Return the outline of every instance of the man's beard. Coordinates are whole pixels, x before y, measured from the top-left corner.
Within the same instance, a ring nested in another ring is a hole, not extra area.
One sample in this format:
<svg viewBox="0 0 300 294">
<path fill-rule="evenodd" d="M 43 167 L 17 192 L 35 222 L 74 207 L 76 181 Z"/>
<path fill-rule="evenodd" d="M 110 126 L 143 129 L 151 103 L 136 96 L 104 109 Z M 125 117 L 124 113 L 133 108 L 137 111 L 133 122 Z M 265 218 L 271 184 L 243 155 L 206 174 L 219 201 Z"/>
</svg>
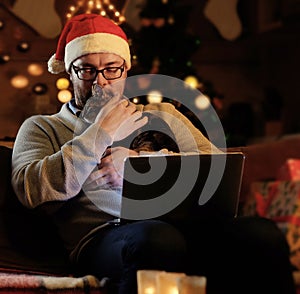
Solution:
<svg viewBox="0 0 300 294">
<path fill-rule="evenodd" d="M 106 104 L 109 101 L 114 97 L 118 96 L 122 96 L 117 90 L 113 91 L 113 88 L 102 88 L 97 84 L 93 84 L 91 91 L 90 97 L 87 97 L 86 100 L 85 104 L 80 116 L 86 121 L 92 124 L 95 120 L 100 111 Z"/>
<path fill-rule="evenodd" d="M 109 89 L 109 90 L 106 88 L 102 88 L 97 84 L 93 84 L 92 89 L 92 93 L 91 98 L 96 97 L 97 97 L 99 103 L 99 107 L 101 107 L 101 108 L 112 98 L 117 94 L 115 93 L 113 93 L 113 91 Z"/>
</svg>

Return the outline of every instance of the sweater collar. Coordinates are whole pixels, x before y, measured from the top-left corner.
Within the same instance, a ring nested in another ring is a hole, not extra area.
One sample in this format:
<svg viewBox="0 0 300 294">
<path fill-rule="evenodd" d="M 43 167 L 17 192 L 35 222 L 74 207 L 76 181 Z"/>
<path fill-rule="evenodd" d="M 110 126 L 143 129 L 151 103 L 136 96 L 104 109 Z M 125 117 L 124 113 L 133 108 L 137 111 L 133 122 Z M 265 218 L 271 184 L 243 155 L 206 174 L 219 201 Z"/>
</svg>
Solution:
<svg viewBox="0 0 300 294">
<path fill-rule="evenodd" d="M 75 98 L 73 98 L 67 103 L 68 107 L 72 113 L 78 117 L 80 116 L 81 110 L 76 106 L 75 102 Z"/>
</svg>

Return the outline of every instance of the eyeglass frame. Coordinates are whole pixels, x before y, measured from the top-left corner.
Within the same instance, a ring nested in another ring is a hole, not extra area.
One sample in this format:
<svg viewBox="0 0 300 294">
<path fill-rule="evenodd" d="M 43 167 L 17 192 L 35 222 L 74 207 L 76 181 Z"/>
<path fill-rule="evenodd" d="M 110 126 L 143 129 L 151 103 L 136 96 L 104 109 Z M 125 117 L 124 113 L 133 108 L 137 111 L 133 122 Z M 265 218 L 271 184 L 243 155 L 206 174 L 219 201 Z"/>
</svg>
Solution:
<svg viewBox="0 0 300 294">
<path fill-rule="evenodd" d="M 97 77 L 100 72 L 106 80 L 113 80 L 121 78 L 122 75 L 125 69 L 125 60 L 124 60 L 122 65 L 118 67 L 117 66 L 113 67 L 107 67 L 100 70 L 99 70 L 95 67 L 79 67 L 75 65 L 72 62 L 72 67 L 78 79 L 85 81 L 94 81 Z M 83 79 L 78 76 L 80 70 L 87 70 L 87 69 L 91 70 L 95 70 L 94 77 L 95 78 L 89 79 Z M 108 70 L 113 70 L 111 69 L 120 70 L 120 76 L 112 78 L 107 78 L 104 73 L 104 72 Z"/>
</svg>

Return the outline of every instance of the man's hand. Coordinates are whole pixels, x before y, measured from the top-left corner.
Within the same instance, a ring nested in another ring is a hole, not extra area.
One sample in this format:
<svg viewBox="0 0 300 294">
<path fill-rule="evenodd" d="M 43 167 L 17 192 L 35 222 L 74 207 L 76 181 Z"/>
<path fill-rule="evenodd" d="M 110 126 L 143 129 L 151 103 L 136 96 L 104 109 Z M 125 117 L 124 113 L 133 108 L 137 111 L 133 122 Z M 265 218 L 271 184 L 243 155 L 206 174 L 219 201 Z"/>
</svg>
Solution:
<svg viewBox="0 0 300 294">
<path fill-rule="evenodd" d="M 112 137 L 113 141 L 119 141 L 125 138 L 138 129 L 145 125 L 148 121 L 148 117 L 142 117 L 142 112 L 136 110 L 136 105 L 125 99 L 114 101 L 113 97 L 103 108 L 97 116 L 96 120 L 105 131 Z"/>
<path fill-rule="evenodd" d="M 109 186 L 115 188 L 121 187 L 123 182 L 124 163 L 124 159 L 129 156 L 134 156 L 139 154 L 132 150 L 122 147 L 114 147 L 107 149 L 106 154 L 101 160 L 100 164 L 98 165 L 98 169 L 91 173 L 85 184 L 89 186 L 89 188 L 93 189 L 101 187 Z"/>
</svg>

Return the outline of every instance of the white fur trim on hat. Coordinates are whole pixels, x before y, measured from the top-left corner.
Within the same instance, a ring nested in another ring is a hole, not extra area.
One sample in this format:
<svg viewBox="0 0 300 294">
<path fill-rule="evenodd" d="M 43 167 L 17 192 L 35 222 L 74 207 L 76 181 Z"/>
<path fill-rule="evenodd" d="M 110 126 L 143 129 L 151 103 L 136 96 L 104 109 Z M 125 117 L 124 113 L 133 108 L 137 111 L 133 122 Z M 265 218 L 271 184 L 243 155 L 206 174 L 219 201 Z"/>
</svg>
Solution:
<svg viewBox="0 0 300 294">
<path fill-rule="evenodd" d="M 48 62 L 48 70 L 50 73 L 57 74 L 62 72 L 65 71 L 65 63 L 62 61 L 56 59 L 56 55 L 54 53 L 50 58 Z"/>
<path fill-rule="evenodd" d="M 85 55 L 95 53 L 112 53 L 119 56 L 125 60 L 126 69 L 129 70 L 131 66 L 131 61 L 130 50 L 127 37 L 123 29 L 109 19 L 97 14 L 79 14 L 70 19 L 66 24 L 61 33 L 56 50 L 55 55 L 50 58 L 48 62 L 48 70 L 52 73 L 59 73 L 65 70 L 69 72 L 71 64 L 78 58 Z"/>
<path fill-rule="evenodd" d="M 71 41 L 66 45 L 64 63 L 65 61 L 65 68 L 68 73 L 70 66 L 73 61 L 82 56 L 93 53 L 113 53 L 119 56 L 124 59 L 127 70 L 129 70 L 131 66 L 130 53 L 129 46 L 127 42 L 123 39 L 113 34 L 107 33 L 94 33 L 78 37 Z"/>
</svg>

